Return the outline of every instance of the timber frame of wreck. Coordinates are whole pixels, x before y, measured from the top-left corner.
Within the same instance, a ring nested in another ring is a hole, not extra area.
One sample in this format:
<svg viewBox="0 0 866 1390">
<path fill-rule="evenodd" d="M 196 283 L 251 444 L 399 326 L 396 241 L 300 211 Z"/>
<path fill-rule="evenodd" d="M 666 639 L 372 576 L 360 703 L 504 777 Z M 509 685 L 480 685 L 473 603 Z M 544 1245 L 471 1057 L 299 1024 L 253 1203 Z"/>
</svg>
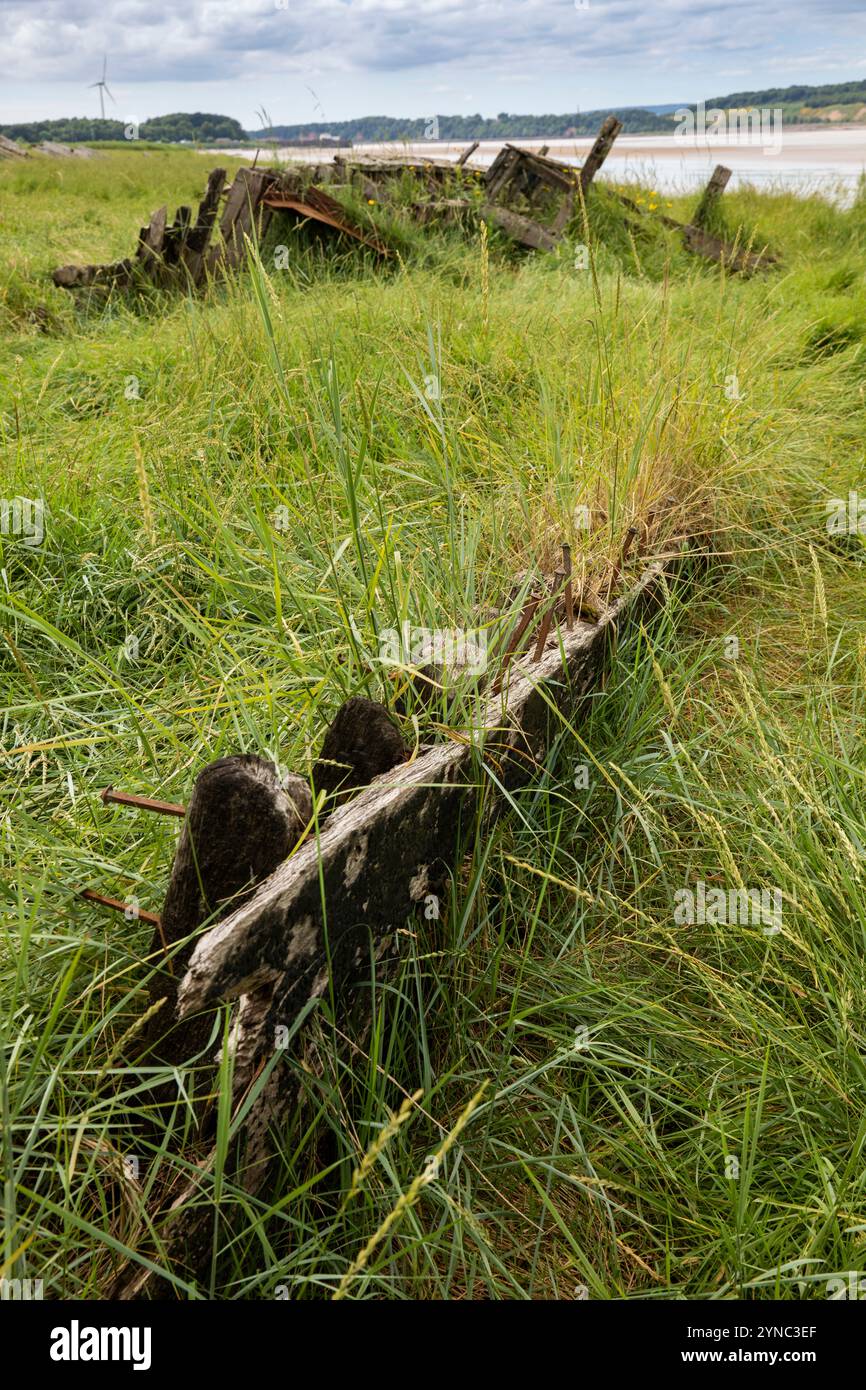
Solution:
<svg viewBox="0 0 866 1390">
<path fill-rule="evenodd" d="M 143 282 L 165 288 L 176 284 L 198 286 L 215 276 L 237 269 L 245 262 L 248 244 L 261 244 L 276 213 L 313 224 L 325 232 L 358 240 L 384 259 L 392 255 L 388 244 L 373 227 L 361 225 L 332 194 L 348 189 L 380 204 L 389 201 L 389 188 L 408 171 L 426 195 L 411 204 L 410 213 L 421 226 L 436 221 L 462 222 L 477 217 L 494 224 L 519 245 L 535 251 L 554 251 L 584 204 L 587 192 L 623 126 L 612 114 L 604 120 L 595 141 L 579 169 L 547 157 L 547 146 L 536 152 L 506 143 L 486 171 L 468 163 L 477 141 L 454 162 L 419 159 L 350 161 L 338 155 L 331 163 L 287 169 L 241 167 L 227 190 L 225 169 L 212 169 L 196 214 L 190 206 L 180 206 L 169 224 L 167 206 L 160 207 L 141 230 L 133 256 L 110 264 L 60 266 L 53 274 L 54 284 L 72 290 L 96 287 L 121 289 Z M 736 272 L 750 273 L 773 266 L 777 259 L 765 249 L 758 252 L 725 242 L 707 229 L 707 221 L 730 176 L 730 170 L 717 165 L 690 224 L 659 214 L 659 221 L 680 233 L 687 250 Z M 632 226 L 653 215 L 623 194 L 618 194 L 626 223 Z"/>
<path fill-rule="evenodd" d="M 590 698 L 598 698 L 613 647 L 626 625 L 649 622 L 711 545 L 698 526 L 683 529 L 673 499 L 630 530 L 618 560 L 580 592 L 573 587 L 570 548 L 554 574 L 517 585 L 499 615 L 493 654 L 449 738 L 410 750 L 385 706 L 363 698 L 346 701 L 327 730 L 309 777 L 288 774 L 254 754 L 222 758 L 199 772 L 186 807 L 105 788 L 103 800 L 183 819 L 161 915 L 139 914 L 152 924 L 150 1004 L 139 1035 L 137 1059 L 177 1070 L 206 1055 L 220 1005 L 234 1005 L 231 1080 L 231 1142 L 225 1175 L 253 1199 L 267 1194 L 282 1135 L 299 1100 L 297 1070 L 284 1062 L 288 1051 L 310 1069 L 319 1065 L 309 1019 L 325 1000 L 349 1052 L 363 1043 L 370 1025 L 370 992 L 359 988 L 374 970 L 378 979 L 399 959 L 399 933 L 426 904 L 441 901 L 462 860 L 466 831 L 479 817 L 505 812 L 510 792 L 534 778 L 563 728 L 575 728 Z M 390 249 L 374 230 L 359 225 L 322 185 L 357 187 L 363 195 L 387 200 L 389 182 L 410 169 L 428 196 L 412 206 L 419 223 L 479 213 L 527 249 L 552 251 L 564 234 L 621 128 L 610 116 L 580 170 L 506 144 L 487 171 L 469 168 L 470 149 L 455 165 L 424 161 L 335 163 L 310 170 L 241 169 L 226 193 L 224 170 L 213 170 L 196 216 L 182 206 L 170 226 L 163 206 L 142 229 L 134 258 L 107 266 L 63 267 L 54 281 L 71 289 L 130 285 L 141 275 L 155 285 L 198 284 L 241 265 L 277 212 L 313 222 L 327 235 L 355 237 L 384 258 Z M 142 1249 L 117 1269 L 111 1296 L 120 1299 L 172 1297 L 174 1281 L 198 1278 L 211 1257 L 211 1208 L 199 1201 L 201 1178 L 216 1165 L 212 1083 L 197 1106 L 197 1148 L 152 1198 L 148 1221 L 159 1229 L 165 1274 L 155 1271 L 156 1250 Z M 746 273 L 772 265 L 773 258 L 723 244 L 702 225 L 730 175 L 718 168 L 691 224 L 677 224 L 690 251 Z M 411 674 L 416 693 L 442 695 L 443 671 L 432 665 Z M 126 905 L 88 888 L 82 896 L 117 910 Z M 455 181 L 475 191 L 475 198 L 451 197 Z M 645 216 L 635 204 L 622 197 L 625 218 Z M 154 1100 L 170 1105 L 175 1098 L 164 1083 Z"/>
</svg>

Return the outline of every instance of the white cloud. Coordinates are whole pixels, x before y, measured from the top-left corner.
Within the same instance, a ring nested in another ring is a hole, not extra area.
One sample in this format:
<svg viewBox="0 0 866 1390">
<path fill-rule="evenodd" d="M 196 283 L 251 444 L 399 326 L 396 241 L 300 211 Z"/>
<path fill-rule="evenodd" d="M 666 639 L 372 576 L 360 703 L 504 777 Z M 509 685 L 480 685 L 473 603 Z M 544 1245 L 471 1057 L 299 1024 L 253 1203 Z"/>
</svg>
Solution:
<svg viewBox="0 0 866 1390">
<path fill-rule="evenodd" d="M 679 60 L 713 50 L 718 57 L 738 53 L 742 59 L 783 54 L 797 31 L 816 29 L 840 61 L 849 61 L 852 23 L 866 31 L 860 0 L 657 0 L 592 0 L 587 9 L 576 9 L 573 0 L 292 0 L 280 9 L 276 0 L 187 0 L 182 6 L 162 0 L 38 0 L 0 0 L 0 29 L 11 60 L 3 66 L 20 80 L 95 80 L 104 51 L 109 54 L 110 74 L 119 82 L 253 78 L 264 69 L 300 76 L 311 72 L 382 71 L 449 65 L 468 73 L 496 65 L 516 73 L 530 60 L 534 68 L 598 61 L 642 61 L 664 68 L 668 58 Z M 833 43 L 833 15 L 839 19 L 838 45 Z"/>
<path fill-rule="evenodd" d="M 288 0 L 286 9 L 273 0 L 95 0 L 0 0 L 0 62 L 29 108 L 75 94 L 74 108 L 90 108 L 94 95 L 85 89 L 100 76 L 104 52 L 108 55 L 108 85 L 116 87 L 119 105 L 137 102 L 136 90 L 151 108 L 157 92 L 183 92 L 181 109 L 193 109 L 207 98 L 211 109 L 254 108 L 264 96 L 272 106 L 298 105 L 305 86 L 323 84 L 323 100 L 330 113 L 349 99 L 357 115 L 382 110 L 409 115 L 404 94 L 424 90 L 415 104 L 427 110 L 433 92 L 453 91 L 455 108 L 473 100 L 509 109 L 539 110 L 588 109 L 588 90 L 598 92 L 596 103 L 681 99 L 685 79 L 695 95 L 714 95 L 731 75 L 740 87 L 765 86 L 772 77 L 819 81 L 863 67 L 848 55 L 866 40 L 863 0 L 591 0 L 588 9 L 576 8 L 573 0 Z M 226 94 L 219 107 L 212 106 L 215 88 Z M 315 119 L 311 102 L 303 115 Z"/>
</svg>

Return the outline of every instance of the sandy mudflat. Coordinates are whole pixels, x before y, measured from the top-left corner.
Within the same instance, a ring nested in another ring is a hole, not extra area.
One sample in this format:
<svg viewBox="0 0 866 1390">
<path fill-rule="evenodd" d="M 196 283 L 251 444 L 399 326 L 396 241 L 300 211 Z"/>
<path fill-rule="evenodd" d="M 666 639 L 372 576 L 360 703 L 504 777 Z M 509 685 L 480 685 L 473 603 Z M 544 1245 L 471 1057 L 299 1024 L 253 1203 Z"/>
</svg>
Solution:
<svg viewBox="0 0 866 1390">
<path fill-rule="evenodd" d="M 669 192 L 686 191 L 705 182 L 717 162 L 732 168 L 731 187 L 751 182 L 765 188 L 775 185 L 804 192 L 818 190 L 850 197 L 861 174 L 866 173 L 866 126 L 841 125 L 833 127 L 768 127 L 765 146 L 743 132 L 739 139 L 708 136 L 688 141 L 675 135 L 620 135 L 604 167 L 604 176 L 615 181 L 646 180 Z M 423 141 L 412 143 L 356 144 L 351 154 L 369 157 L 455 159 L 466 143 Z M 522 140 L 513 142 L 530 149 L 548 143 L 550 157 L 580 163 L 593 141 L 589 138 L 565 140 Z M 289 161 L 332 158 L 337 149 L 301 149 L 296 146 L 278 148 L 278 158 Z M 470 162 L 477 166 L 489 165 L 504 142 L 498 140 L 481 142 Z"/>
</svg>

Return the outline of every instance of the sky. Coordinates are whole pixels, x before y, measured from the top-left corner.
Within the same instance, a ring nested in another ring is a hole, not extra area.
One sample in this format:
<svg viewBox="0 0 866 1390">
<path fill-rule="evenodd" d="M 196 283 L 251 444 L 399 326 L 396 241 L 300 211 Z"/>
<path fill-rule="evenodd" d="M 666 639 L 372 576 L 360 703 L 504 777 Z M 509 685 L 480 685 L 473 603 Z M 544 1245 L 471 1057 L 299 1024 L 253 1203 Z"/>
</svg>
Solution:
<svg viewBox="0 0 866 1390">
<path fill-rule="evenodd" d="M 207 111 L 234 116 L 248 130 L 267 124 L 346 119 L 371 114 L 418 117 L 442 114 L 571 112 L 615 105 L 689 102 L 750 88 L 866 79 L 866 0 L 180 0 L 0 0 L 0 124 L 42 118 L 99 114 L 99 93 L 87 86 L 101 78 L 104 54 L 110 93 L 105 113 L 129 122 L 175 111 Z"/>
</svg>

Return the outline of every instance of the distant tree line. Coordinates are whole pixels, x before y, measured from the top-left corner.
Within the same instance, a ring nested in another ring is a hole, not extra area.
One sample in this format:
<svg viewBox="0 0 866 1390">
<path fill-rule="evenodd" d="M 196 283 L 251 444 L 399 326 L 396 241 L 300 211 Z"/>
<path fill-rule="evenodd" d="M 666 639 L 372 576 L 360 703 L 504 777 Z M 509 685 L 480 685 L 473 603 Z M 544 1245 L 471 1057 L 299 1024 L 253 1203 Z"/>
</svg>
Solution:
<svg viewBox="0 0 866 1390">
<path fill-rule="evenodd" d="M 539 115 L 500 113 L 495 117 L 484 118 L 480 113 L 465 116 L 440 114 L 415 119 L 384 116 L 370 116 L 341 121 L 278 125 L 250 133 L 252 138 L 286 140 L 317 139 L 321 134 L 355 142 L 419 142 L 426 138 L 448 141 L 542 138 L 560 139 L 595 135 L 602 120 L 612 109 L 622 122 L 626 132 L 673 132 L 674 123 L 672 115 L 662 116 L 641 108 L 607 108 L 597 111 Z"/>
<path fill-rule="evenodd" d="M 240 123 L 232 118 L 215 114 L 198 113 L 175 113 L 143 121 L 138 128 L 138 137 L 143 140 L 176 143 L 183 141 L 196 142 L 208 142 L 222 140 L 243 140 L 247 137 Z M 10 138 L 30 143 L 56 141 L 67 143 L 121 140 L 125 138 L 126 123 L 118 120 L 79 118 L 64 118 L 0 125 L 0 132 Z"/>
<path fill-rule="evenodd" d="M 860 80 L 819 86 L 797 85 L 781 88 L 770 88 L 754 91 L 745 91 L 705 100 L 706 108 L 717 107 L 726 109 L 749 106 L 766 108 L 792 105 L 805 105 L 813 108 L 862 102 L 866 102 L 866 81 Z"/>
<path fill-rule="evenodd" d="M 594 136 L 603 118 L 612 111 L 621 120 L 626 133 L 673 133 L 678 120 L 672 111 L 661 113 L 642 107 L 610 108 L 582 112 L 537 115 L 502 113 L 485 119 L 479 112 L 471 115 L 434 115 L 418 118 L 367 116 L 344 121 L 285 124 L 247 133 L 235 118 L 209 113 L 174 113 L 142 121 L 137 132 L 142 140 L 175 143 L 239 142 L 269 139 L 315 143 L 324 135 L 351 142 L 419 142 L 426 138 L 449 141 L 506 140 L 536 138 L 563 139 Z M 818 108 L 866 103 L 866 80 L 815 86 L 802 85 L 739 92 L 705 100 L 706 108 L 782 107 L 787 120 L 797 121 L 800 107 Z M 66 143 L 123 140 L 126 127 L 121 120 L 66 118 L 0 125 L 0 132 L 8 137 L 30 143 L 52 140 Z"/>
</svg>

